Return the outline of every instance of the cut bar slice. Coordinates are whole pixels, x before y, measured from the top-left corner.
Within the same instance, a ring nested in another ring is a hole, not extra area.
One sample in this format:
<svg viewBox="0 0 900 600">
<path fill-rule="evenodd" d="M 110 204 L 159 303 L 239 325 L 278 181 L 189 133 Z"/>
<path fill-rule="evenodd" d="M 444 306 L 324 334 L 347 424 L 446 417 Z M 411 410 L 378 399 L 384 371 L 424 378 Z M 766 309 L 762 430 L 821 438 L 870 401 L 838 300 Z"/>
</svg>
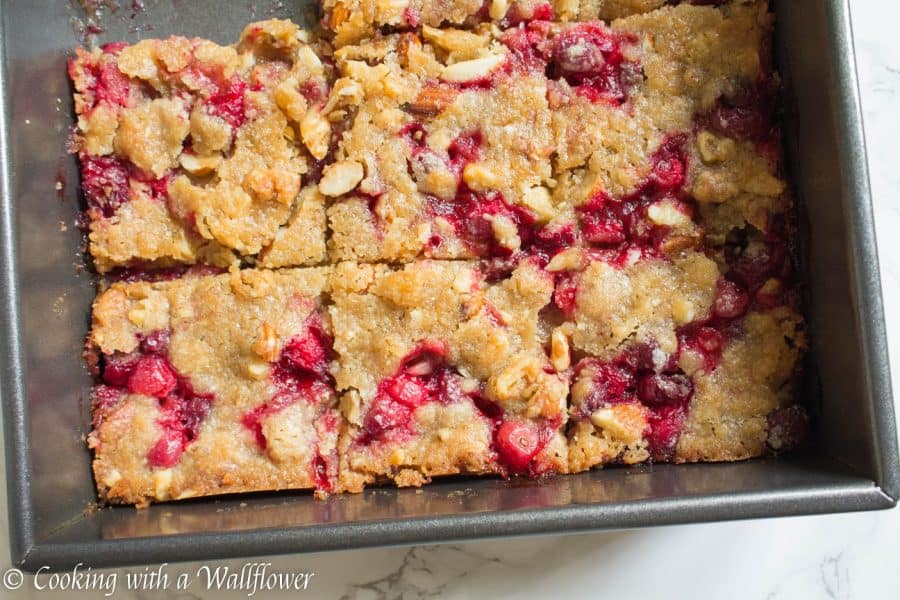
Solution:
<svg viewBox="0 0 900 600">
<path fill-rule="evenodd" d="M 332 315 L 340 367 L 336 377 L 348 429 L 341 438 L 341 488 L 357 492 L 368 484 L 391 480 L 401 486 L 419 486 L 436 476 L 460 473 L 540 474 L 566 471 L 565 422 L 569 359 L 568 348 L 558 344 L 548 356 L 549 334 L 540 326 L 538 313 L 551 302 L 552 278 L 530 262 L 523 262 L 508 280 L 490 286 L 474 263 L 420 261 L 396 271 L 381 265 L 340 264 L 334 269 Z"/>
<path fill-rule="evenodd" d="M 295 266 L 323 262 L 325 249 L 324 205 L 313 196 L 297 201 L 304 178 L 326 154 L 331 135 L 320 112 L 328 94 L 327 70 L 305 38 L 306 34 L 287 21 L 272 20 L 248 25 L 237 45 L 224 47 L 205 40 L 174 37 L 163 40 L 144 40 L 134 45 L 111 44 L 89 51 L 78 49 L 68 68 L 74 84 L 78 124 L 72 144 L 80 159 L 91 254 L 97 269 L 103 273 L 117 267 L 159 267 L 199 263 L 224 267 L 238 260 L 251 261 L 270 246 L 289 221 L 304 234 L 292 236 L 293 248 L 278 263 Z"/>
<path fill-rule="evenodd" d="M 802 438 L 803 412 L 794 405 L 793 384 L 805 344 L 800 316 L 786 304 L 760 301 L 732 279 L 733 273 L 721 275 L 716 262 L 696 251 L 683 251 L 672 259 L 631 248 L 622 252 L 586 250 L 578 268 L 558 275 L 556 303 L 569 320 L 564 327 L 577 356 L 569 413 L 569 469 L 574 472 L 613 462 L 632 464 L 649 460 L 678 462 L 740 460 L 795 445 Z"/>
<path fill-rule="evenodd" d="M 342 78 L 335 84 L 360 94 L 347 120 L 347 129 L 338 147 L 335 162 L 324 174 L 319 190 L 335 199 L 328 212 L 331 231 L 330 254 L 336 260 L 408 262 L 422 256 L 443 259 L 513 256 L 528 252 L 541 238 L 539 232 L 558 216 L 545 184 L 551 179 L 552 139 L 544 73 L 523 70 L 516 56 L 487 30 L 476 33 L 425 28 L 422 38 L 412 33 L 392 35 L 338 50 L 335 55 Z"/>
<path fill-rule="evenodd" d="M 319 0 L 323 15 L 322 24 L 332 33 L 335 46 L 339 47 L 373 37 L 383 30 L 401 31 L 414 30 L 424 26 L 436 27 L 447 26 L 472 29 L 482 23 L 491 22 L 503 28 L 513 27 L 533 20 L 582 21 L 598 19 L 609 20 L 652 11 L 668 4 L 676 4 L 679 0 L 443 0 L 439 2 L 431 0 Z M 692 4 L 723 5 L 731 0 L 680 0 Z M 733 0 L 739 3 L 748 0 Z"/>
<path fill-rule="evenodd" d="M 313 488 L 320 493 L 330 492 L 337 479 L 336 443 L 340 427 L 331 373 L 331 334 L 328 316 L 321 304 L 328 277 L 327 268 L 274 271 L 251 270 L 164 282 L 117 283 L 99 295 L 94 304 L 92 331 L 89 340 L 102 381 L 92 391 L 93 429 L 88 442 L 95 452 L 94 471 L 102 500 L 143 505 L 155 501 L 246 491 Z"/>
</svg>

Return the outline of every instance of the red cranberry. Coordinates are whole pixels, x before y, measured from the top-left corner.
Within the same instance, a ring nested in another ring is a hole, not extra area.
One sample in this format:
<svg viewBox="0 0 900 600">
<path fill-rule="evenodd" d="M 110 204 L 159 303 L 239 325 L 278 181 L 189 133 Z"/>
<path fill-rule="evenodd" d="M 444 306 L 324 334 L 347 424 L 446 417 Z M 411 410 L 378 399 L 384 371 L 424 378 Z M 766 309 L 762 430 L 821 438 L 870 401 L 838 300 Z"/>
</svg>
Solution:
<svg viewBox="0 0 900 600">
<path fill-rule="evenodd" d="M 420 12 L 411 6 L 407 6 L 403 12 L 403 20 L 409 27 L 415 28 L 419 26 L 421 22 Z"/>
<path fill-rule="evenodd" d="M 389 431 L 394 435 L 408 433 L 410 432 L 412 419 L 412 410 L 407 406 L 384 396 L 379 396 L 366 415 L 363 425 L 363 430 L 359 440 L 364 445 L 372 442 L 386 439 Z"/>
<path fill-rule="evenodd" d="M 534 20 L 520 27 L 513 27 L 506 30 L 501 37 L 501 42 L 509 49 L 510 65 L 516 71 L 531 72 L 545 70 L 546 66 L 552 55 L 552 50 L 549 38 L 550 24 L 543 20 Z"/>
<path fill-rule="evenodd" d="M 663 406 L 651 411 L 648 419 L 649 423 L 649 431 L 646 435 L 651 456 L 656 460 L 666 460 L 671 458 L 674 453 L 682 430 L 685 417 L 685 410 L 683 406 Z"/>
<path fill-rule="evenodd" d="M 281 353 L 281 360 L 297 370 L 317 375 L 326 375 L 328 367 L 326 343 L 320 330 L 316 327 L 311 326 L 302 334 L 294 337 L 286 344 Z"/>
<path fill-rule="evenodd" d="M 574 317 L 578 287 L 576 279 L 569 274 L 559 276 L 554 289 L 553 299 L 554 303 L 567 318 Z"/>
<path fill-rule="evenodd" d="M 637 78 L 637 66 L 625 59 L 622 48 L 623 43 L 635 41 L 630 37 L 615 33 L 598 24 L 592 23 L 585 23 L 570 28 L 561 34 L 554 40 L 552 74 L 554 78 L 562 78 L 575 88 L 578 94 L 586 97 L 595 102 L 602 99 L 615 104 L 622 104 L 627 98 L 627 89 Z"/>
<path fill-rule="evenodd" d="M 461 172 L 464 167 L 472 162 L 477 161 L 481 156 L 484 144 L 482 132 L 477 130 L 475 131 L 463 134 L 452 140 L 447 150 L 451 165 L 456 167 L 457 172 Z"/>
<path fill-rule="evenodd" d="M 538 429 L 532 424 L 523 421 L 513 420 L 503 421 L 496 433 L 496 447 L 500 463 L 507 467 L 510 472 L 521 473 L 526 471 L 534 457 L 540 451 L 540 437 Z"/>
<path fill-rule="evenodd" d="M 245 119 L 244 93 L 247 84 L 236 75 L 206 100 L 206 106 L 209 114 L 220 117 L 235 129 L 240 127 Z"/>
<path fill-rule="evenodd" d="M 163 398 L 174 390 L 177 382 L 175 374 L 166 359 L 158 356 L 144 356 L 137 361 L 127 383 L 127 387 L 130 393 Z"/>
<path fill-rule="evenodd" d="M 711 353 L 718 352 L 723 348 L 724 340 L 720 332 L 713 328 L 709 327 L 702 327 L 697 330 L 696 339 L 698 344 L 703 351 Z"/>
<path fill-rule="evenodd" d="M 89 208 L 99 209 L 106 218 L 113 215 L 120 205 L 130 200 L 129 171 L 126 165 L 122 160 L 112 157 L 95 157 L 83 153 L 80 155 L 82 188 Z"/>
<path fill-rule="evenodd" d="M 744 89 L 732 97 L 721 97 L 711 111 L 699 119 L 702 124 L 723 135 L 734 138 L 762 142 L 770 138 L 774 129 L 772 116 L 775 108 L 775 99 L 768 82 L 763 82 L 756 86 Z"/>
<path fill-rule="evenodd" d="M 136 362 L 133 358 L 116 355 L 106 356 L 103 371 L 103 380 L 108 385 L 118 387 L 125 387 L 133 371 Z"/>
<path fill-rule="evenodd" d="M 649 373 L 644 375 L 639 379 L 637 389 L 638 397 L 643 403 L 651 406 L 674 405 L 685 405 L 693 394 L 693 384 L 687 376 L 680 374 Z"/>
<path fill-rule="evenodd" d="M 156 443 L 148 453 L 147 460 L 152 467 L 163 468 L 170 468 L 175 466 L 179 461 L 184 451 L 184 439 L 178 431 L 167 431 Z"/>
<path fill-rule="evenodd" d="M 387 389 L 388 394 L 396 401 L 411 408 L 415 408 L 425 403 L 429 400 L 430 392 L 425 382 L 418 377 L 407 374 L 400 374 L 394 377 Z"/>
<path fill-rule="evenodd" d="M 170 330 L 161 329 L 152 332 L 141 337 L 140 342 L 140 349 L 143 354 L 165 354 L 168 350 L 170 339 Z"/>
<path fill-rule="evenodd" d="M 752 290 L 759 288 L 769 277 L 781 275 L 788 266 L 787 259 L 787 248 L 784 242 L 777 241 L 767 243 L 753 242 L 743 248 L 730 250 L 726 257 L 729 263 L 729 276 Z"/>
<path fill-rule="evenodd" d="M 95 90 L 95 98 L 98 103 L 102 101 L 119 106 L 126 106 L 128 102 L 130 90 L 130 79 L 120 71 L 114 62 L 104 62 L 99 70 L 97 86 Z"/>
<path fill-rule="evenodd" d="M 767 418 L 768 429 L 767 442 L 768 447 L 775 451 L 783 451 L 791 449 L 799 445 L 808 436 L 809 422 L 806 412 L 798 405 L 785 408 L 777 409 L 769 414 Z"/>
<path fill-rule="evenodd" d="M 712 308 L 713 314 L 716 318 L 726 320 L 735 319 L 741 317 L 746 313 L 749 306 L 749 297 L 745 290 L 736 284 L 721 277 L 717 284 L 717 292 Z"/>
<path fill-rule="evenodd" d="M 631 401 L 633 397 L 633 391 L 635 383 L 635 375 L 633 371 L 626 367 L 611 363 L 598 363 L 594 361 L 589 361 L 593 366 L 593 371 L 591 391 L 589 395 L 583 402 L 582 408 L 588 415 L 601 407 Z"/>
<path fill-rule="evenodd" d="M 662 192 L 676 192 L 681 189 L 685 182 L 687 166 L 687 156 L 684 150 L 687 137 L 682 134 L 669 137 L 654 154 L 651 160 L 652 168 L 652 173 L 651 177 Z"/>
</svg>

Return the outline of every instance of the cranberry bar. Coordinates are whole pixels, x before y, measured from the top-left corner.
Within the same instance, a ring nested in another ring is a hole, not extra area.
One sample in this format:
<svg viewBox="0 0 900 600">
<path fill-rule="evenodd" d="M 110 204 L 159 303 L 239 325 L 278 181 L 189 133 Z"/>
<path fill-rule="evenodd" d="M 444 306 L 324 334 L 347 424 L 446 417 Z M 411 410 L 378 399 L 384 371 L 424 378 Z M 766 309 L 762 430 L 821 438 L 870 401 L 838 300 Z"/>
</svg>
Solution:
<svg viewBox="0 0 900 600">
<path fill-rule="evenodd" d="M 606 463 L 722 461 L 744 459 L 792 446 L 802 438 L 805 422 L 802 410 L 794 405 L 793 385 L 805 343 L 801 322 L 790 295 L 758 293 L 751 298 L 735 266 L 722 275 L 716 261 L 701 252 L 687 250 L 668 256 L 633 246 L 614 250 L 573 250 L 581 255 L 578 260 L 568 257 L 566 271 L 559 270 L 555 301 L 566 317 L 565 329 L 578 360 L 574 367 L 570 407 L 570 471 L 575 472 Z M 564 268 L 552 262 L 549 268 Z"/>
<path fill-rule="evenodd" d="M 337 439 L 341 423 L 332 377 L 331 328 L 321 299 L 328 286 L 327 268 L 270 271 L 247 270 L 214 276 L 189 277 L 167 282 L 115 283 L 95 299 L 89 350 L 101 381 L 92 392 L 93 428 L 88 441 L 95 454 L 94 472 L 102 500 L 143 505 L 150 502 L 243 491 L 314 488 L 318 493 L 329 493 L 337 482 Z"/>
<path fill-rule="evenodd" d="M 314 188 L 301 195 L 303 185 L 313 180 L 329 148 L 330 130 L 322 114 L 328 91 L 327 69 L 312 46 L 304 41 L 306 34 L 288 21 L 272 20 L 248 25 L 236 46 L 220 46 L 205 40 L 174 37 L 163 40 L 145 40 L 133 45 L 109 44 L 91 51 L 78 49 L 68 68 L 75 87 L 75 106 L 78 120 L 72 146 L 80 158 L 91 257 L 100 273 L 119 267 L 165 267 L 182 264 L 225 266 L 240 261 L 266 266 L 295 266 L 323 262 L 325 246 L 324 204 Z"/>
<path fill-rule="evenodd" d="M 730 0 L 457 0 L 444 0 L 440 2 L 425 0 L 320 0 L 323 25 L 332 33 L 334 42 L 339 47 L 373 37 L 380 31 L 387 29 L 397 31 L 418 29 L 420 26 L 470 28 L 485 22 L 492 22 L 503 28 L 513 27 L 532 20 L 584 21 L 598 19 L 609 20 L 649 11 L 682 1 L 700 5 L 722 5 Z M 747 0 L 732 0 L 738 2 Z"/>
<path fill-rule="evenodd" d="M 347 428 L 340 439 L 340 479 L 342 490 L 360 491 L 364 485 L 391 480 L 400 486 L 419 486 L 436 476 L 464 473 L 523 474 L 533 476 L 567 471 L 566 446 L 564 434 L 570 355 L 564 339 L 543 327 L 538 314 L 551 303 L 552 277 L 530 262 L 524 262 L 508 279 L 491 285 L 474 263 L 425 260 L 392 271 L 388 266 L 343 263 L 334 267 L 332 315 L 339 365 L 336 380 Z"/>
<path fill-rule="evenodd" d="M 538 234 L 554 216 L 546 181 L 551 178 L 551 156 L 554 147 L 547 96 L 547 81 L 542 73 L 524 69 L 488 28 L 478 32 L 425 28 L 421 35 L 410 33 L 389 35 L 337 50 L 335 56 L 341 76 L 335 85 L 355 90 L 355 104 L 348 105 L 346 129 L 337 148 L 333 165 L 326 167 L 318 189 L 334 199 L 328 209 L 331 257 L 336 260 L 408 262 L 418 257 L 449 259 L 516 255 L 540 241 Z"/>
</svg>

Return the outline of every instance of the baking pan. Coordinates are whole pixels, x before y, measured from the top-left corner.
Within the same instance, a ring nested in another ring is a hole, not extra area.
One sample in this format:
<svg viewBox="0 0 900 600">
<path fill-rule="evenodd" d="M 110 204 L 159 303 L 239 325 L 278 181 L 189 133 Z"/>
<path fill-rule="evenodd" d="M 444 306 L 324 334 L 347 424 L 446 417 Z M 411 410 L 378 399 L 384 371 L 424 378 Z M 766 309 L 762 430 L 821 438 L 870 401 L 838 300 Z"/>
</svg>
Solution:
<svg viewBox="0 0 900 600">
<path fill-rule="evenodd" d="M 544 483 L 482 479 L 449 479 L 420 490 L 374 489 L 317 502 L 307 493 L 276 493 L 196 500 L 136 510 L 130 507 L 97 509 L 85 437 L 89 421 L 87 398 L 90 380 L 80 358 L 94 286 L 91 275 L 81 269 L 82 237 L 74 225 L 78 202 L 76 163 L 64 150 L 73 112 L 64 62 L 78 39 L 77 3 L 54 0 L 2 0 L 2 86 L 0 256 L 2 383 L 12 560 L 19 566 L 65 568 L 83 560 L 93 567 L 256 554 L 300 552 L 544 533 L 559 533 L 680 523 L 875 509 L 893 507 L 900 492 L 900 476 L 879 275 L 847 0 L 794 0 L 777 2 L 777 57 L 786 85 L 786 128 L 790 163 L 807 227 L 809 314 L 812 348 L 803 395 L 814 417 L 814 440 L 806 452 L 779 458 L 720 465 L 654 466 L 607 470 L 557 478 Z M 303 21 L 311 6 L 298 0 L 258 4 L 160 0 L 133 15 L 126 6 L 103 19 L 99 42 L 183 33 L 230 43 L 249 20 L 282 15 Z"/>
</svg>

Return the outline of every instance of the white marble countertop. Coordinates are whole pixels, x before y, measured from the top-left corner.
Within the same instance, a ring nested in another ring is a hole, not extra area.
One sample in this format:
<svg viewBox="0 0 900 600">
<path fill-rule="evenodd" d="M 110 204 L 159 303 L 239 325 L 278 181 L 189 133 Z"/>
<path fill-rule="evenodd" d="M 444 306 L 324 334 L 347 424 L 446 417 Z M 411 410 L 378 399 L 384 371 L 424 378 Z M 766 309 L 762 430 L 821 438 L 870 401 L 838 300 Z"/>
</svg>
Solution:
<svg viewBox="0 0 900 600">
<path fill-rule="evenodd" d="M 272 564 L 271 570 L 313 572 L 307 592 L 311 597 L 359 599 L 448 597 L 453 598 L 636 597 L 757 599 L 858 598 L 896 597 L 900 588 L 900 510 L 866 513 L 657 528 L 625 532 L 521 539 L 453 545 L 260 558 Z M 900 169 L 897 164 L 897 145 L 900 140 L 900 37 L 895 30 L 900 19 L 900 5 L 882 0 L 851 0 L 861 81 L 889 337 L 893 357 L 894 397 L 900 399 L 900 236 Z M 247 591 L 208 592 L 197 582 L 186 592 L 125 592 L 122 575 L 114 598 L 247 598 Z M 102 590 L 80 594 L 27 591 L 29 580 L 16 597 L 31 598 L 103 597 Z M 9 566 L 4 490 L 0 513 L 0 572 Z M 195 572 L 201 563 L 169 566 L 169 573 Z M 248 559 L 219 562 L 239 571 Z M 295 598 L 298 592 L 284 592 L 274 597 Z M 11 594 L 0 589 L 0 598 Z"/>
</svg>

